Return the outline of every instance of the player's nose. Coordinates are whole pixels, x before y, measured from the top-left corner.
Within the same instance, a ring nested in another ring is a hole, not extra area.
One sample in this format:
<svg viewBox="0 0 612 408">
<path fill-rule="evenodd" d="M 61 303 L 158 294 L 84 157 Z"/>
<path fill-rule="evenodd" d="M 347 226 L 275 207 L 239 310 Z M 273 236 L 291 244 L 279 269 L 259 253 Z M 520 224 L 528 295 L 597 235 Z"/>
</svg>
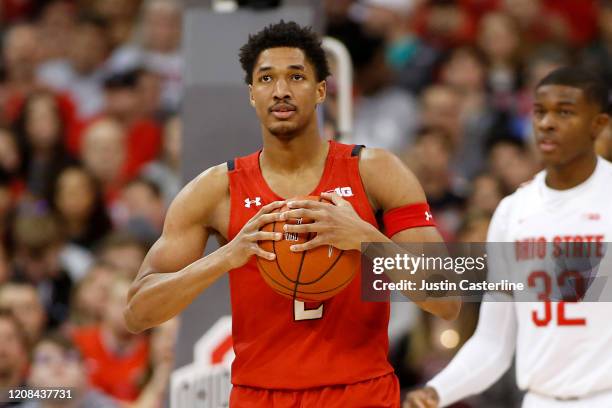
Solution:
<svg viewBox="0 0 612 408">
<path fill-rule="evenodd" d="M 274 89 L 274 98 L 282 100 L 283 99 L 288 99 L 290 96 L 290 90 L 287 81 L 283 79 L 279 79 L 275 84 Z"/>
<path fill-rule="evenodd" d="M 549 114 L 544 114 L 537 122 L 538 128 L 543 131 L 550 130 L 552 130 L 556 128 L 556 122 L 553 117 Z"/>
</svg>

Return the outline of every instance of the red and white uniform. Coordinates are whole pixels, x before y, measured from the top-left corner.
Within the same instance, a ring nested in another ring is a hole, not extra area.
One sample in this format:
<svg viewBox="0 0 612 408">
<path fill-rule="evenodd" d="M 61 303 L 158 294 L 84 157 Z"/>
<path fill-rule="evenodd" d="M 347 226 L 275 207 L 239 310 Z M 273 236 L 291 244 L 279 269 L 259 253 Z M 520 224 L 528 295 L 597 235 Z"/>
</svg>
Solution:
<svg viewBox="0 0 612 408">
<path fill-rule="evenodd" d="M 606 241 L 612 240 L 612 164 L 599 158 L 595 171 L 584 183 L 567 190 L 553 190 L 545 185 L 545 172 L 538 173 L 533 180 L 502 201 L 496 211 L 489 229 L 488 242 L 515 242 L 512 252 L 516 258 L 517 242 L 542 242 L 546 254 L 544 263 L 537 254 L 508 262 L 512 281 L 525 283 L 531 289 L 520 294 L 515 293 L 516 302 L 483 302 L 477 331 L 448 366 L 429 383 L 439 392 L 443 406 L 484 390 L 498 379 L 510 365 L 512 354 L 516 349 L 516 374 L 519 388 L 529 391 L 522 406 L 531 408 L 562 407 L 612 407 L 612 303 L 600 302 L 545 302 L 543 297 L 553 298 L 566 276 L 563 271 L 555 267 L 557 253 L 573 248 L 575 242 L 590 243 L 593 250 L 597 248 L 605 255 Z M 608 292 L 602 297 L 610 301 L 610 288 L 601 281 L 592 284 L 585 298 L 595 300 L 595 290 Z M 599 268 L 600 278 L 610 273 L 612 253 L 602 258 Z"/>
<path fill-rule="evenodd" d="M 232 330 L 235 359 L 232 366 L 232 381 L 233 385 L 271 390 L 303 390 L 334 385 L 352 384 L 388 375 L 394 371 L 387 360 L 388 344 L 387 330 L 389 315 L 389 303 L 362 302 L 361 297 L 361 275 L 358 270 L 349 286 L 335 297 L 319 304 L 306 304 L 288 299 L 274 292 L 261 278 L 254 256 L 247 264 L 229 272 L 233 323 Z M 228 234 L 229 240 L 233 239 L 243 226 L 264 205 L 283 198 L 274 193 L 264 180 L 259 165 L 259 152 L 228 162 L 231 203 L 231 217 Z M 376 226 L 377 222 L 361 181 L 358 168 L 359 148 L 331 141 L 323 174 L 312 195 L 335 190 L 348 200 L 361 218 Z M 399 405 L 399 393 L 391 390 Z M 252 398 L 266 398 L 261 395 Z"/>
</svg>

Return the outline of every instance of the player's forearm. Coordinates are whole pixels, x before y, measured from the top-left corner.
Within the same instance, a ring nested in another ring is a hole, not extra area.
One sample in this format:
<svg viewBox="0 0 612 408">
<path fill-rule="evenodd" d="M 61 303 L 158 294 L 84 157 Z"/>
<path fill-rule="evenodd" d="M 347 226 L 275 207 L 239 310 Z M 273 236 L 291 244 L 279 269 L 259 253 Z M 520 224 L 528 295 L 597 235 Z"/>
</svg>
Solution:
<svg viewBox="0 0 612 408">
<path fill-rule="evenodd" d="M 490 298 L 482 303 L 478 326 L 475 333 L 461 349 L 445 369 L 444 369 L 427 384 L 435 389 L 438 394 L 441 407 L 448 406 L 469 396 L 477 394 L 487 389 L 501 377 L 511 364 L 516 341 L 516 323 L 513 309 L 514 305 L 508 302 L 493 302 Z"/>
<path fill-rule="evenodd" d="M 128 297 L 128 303 L 124 314 L 128 329 L 133 332 L 139 332 L 158 325 L 168 320 L 181 312 L 200 294 L 231 268 L 228 262 L 229 257 L 224 246 L 207 256 L 196 261 L 177 272 L 165 273 L 149 273 L 133 284 Z"/>
<path fill-rule="evenodd" d="M 461 307 L 461 300 L 453 298 L 426 300 L 426 292 L 417 290 L 406 290 L 401 292 L 406 297 L 411 300 L 422 309 L 438 317 L 448 320 L 455 320 L 459 314 Z M 419 286 L 422 281 L 426 280 L 427 276 L 424 270 L 417 269 L 408 274 L 404 271 L 391 270 L 385 270 L 385 274 L 392 282 L 399 282 L 407 279 L 414 282 Z M 380 257 L 393 257 L 397 254 L 407 253 L 400 245 L 391 245 L 393 247 L 387 246 L 372 247 L 365 252 L 367 256 L 371 258 Z M 380 243 L 397 244 L 377 229 L 372 228 L 364 234 L 365 239 L 364 242 L 373 242 Z"/>
</svg>

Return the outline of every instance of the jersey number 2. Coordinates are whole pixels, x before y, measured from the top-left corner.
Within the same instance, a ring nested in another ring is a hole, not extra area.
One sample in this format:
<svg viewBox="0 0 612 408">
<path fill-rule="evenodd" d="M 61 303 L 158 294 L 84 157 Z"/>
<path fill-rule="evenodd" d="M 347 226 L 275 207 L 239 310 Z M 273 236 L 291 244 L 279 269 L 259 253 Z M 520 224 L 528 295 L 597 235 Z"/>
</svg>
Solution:
<svg viewBox="0 0 612 408">
<path fill-rule="evenodd" d="M 294 321 L 321 319 L 323 315 L 323 311 L 324 305 L 322 304 L 318 307 L 314 309 L 305 309 L 305 303 L 301 301 L 294 300 Z"/>
<path fill-rule="evenodd" d="M 528 285 L 533 288 L 537 286 L 537 280 L 541 280 L 544 288 L 542 292 L 538 294 L 538 300 L 543 301 L 544 309 L 544 315 L 541 317 L 537 311 L 532 311 L 532 319 L 535 325 L 539 327 L 546 327 L 552 321 L 552 304 L 549 299 L 551 292 L 551 288 L 552 282 L 550 276 L 544 271 L 533 271 L 528 278 Z M 568 302 L 562 301 L 556 302 L 557 310 L 557 322 L 558 326 L 582 326 L 586 325 L 586 318 L 566 318 L 565 313 L 565 307 Z M 572 278 L 576 280 L 577 284 L 576 291 L 579 297 L 584 294 L 584 282 L 581 275 L 574 271 L 566 271 L 558 276 L 558 285 L 563 286 L 567 280 Z M 568 301 L 573 304 L 577 299 Z"/>
</svg>

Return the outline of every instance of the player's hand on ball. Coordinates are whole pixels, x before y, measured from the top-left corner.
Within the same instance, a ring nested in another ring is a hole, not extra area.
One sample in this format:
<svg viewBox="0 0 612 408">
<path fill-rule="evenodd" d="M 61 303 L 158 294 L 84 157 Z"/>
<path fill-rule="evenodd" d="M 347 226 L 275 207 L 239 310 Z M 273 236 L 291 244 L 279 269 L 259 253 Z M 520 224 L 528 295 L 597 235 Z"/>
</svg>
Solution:
<svg viewBox="0 0 612 408">
<path fill-rule="evenodd" d="M 360 218 L 350 203 L 335 193 L 322 193 L 321 197 L 333 203 L 308 200 L 288 200 L 290 210 L 283 212 L 285 220 L 305 218 L 313 219 L 313 223 L 301 224 L 285 224 L 285 232 L 306 233 L 317 233 L 314 238 L 302 244 L 292 245 L 291 250 L 296 252 L 305 251 L 323 245 L 330 245 L 342 250 L 360 250 L 364 235 L 369 229 L 373 228 L 370 224 Z"/>
<path fill-rule="evenodd" d="M 263 226 L 270 223 L 281 220 L 281 212 L 272 212 L 286 204 L 286 201 L 275 201 L 264 206 L 246 223 L 238 234 L 226 245 L 229 251 L 229 259 L 232 269 L 237 268 L 247 263 L 250 257 L 254 255 L 270 260 L 275 260 L 275 254 L 264 250 L 258 245 L 258 241 L 262 241 L 271 240 L 278 241 L 283 238 L 283 234 L 279 232 L 275 232 L 259 231 Z"/>
<path fill-rule="evenodd" d="M 423 387 L 425 388 L 418 389 L 408 393 L 405 400 L 402 408 L 439 408 L 439 397 L 436 391 L 433 387 Z"/>
</svg>

